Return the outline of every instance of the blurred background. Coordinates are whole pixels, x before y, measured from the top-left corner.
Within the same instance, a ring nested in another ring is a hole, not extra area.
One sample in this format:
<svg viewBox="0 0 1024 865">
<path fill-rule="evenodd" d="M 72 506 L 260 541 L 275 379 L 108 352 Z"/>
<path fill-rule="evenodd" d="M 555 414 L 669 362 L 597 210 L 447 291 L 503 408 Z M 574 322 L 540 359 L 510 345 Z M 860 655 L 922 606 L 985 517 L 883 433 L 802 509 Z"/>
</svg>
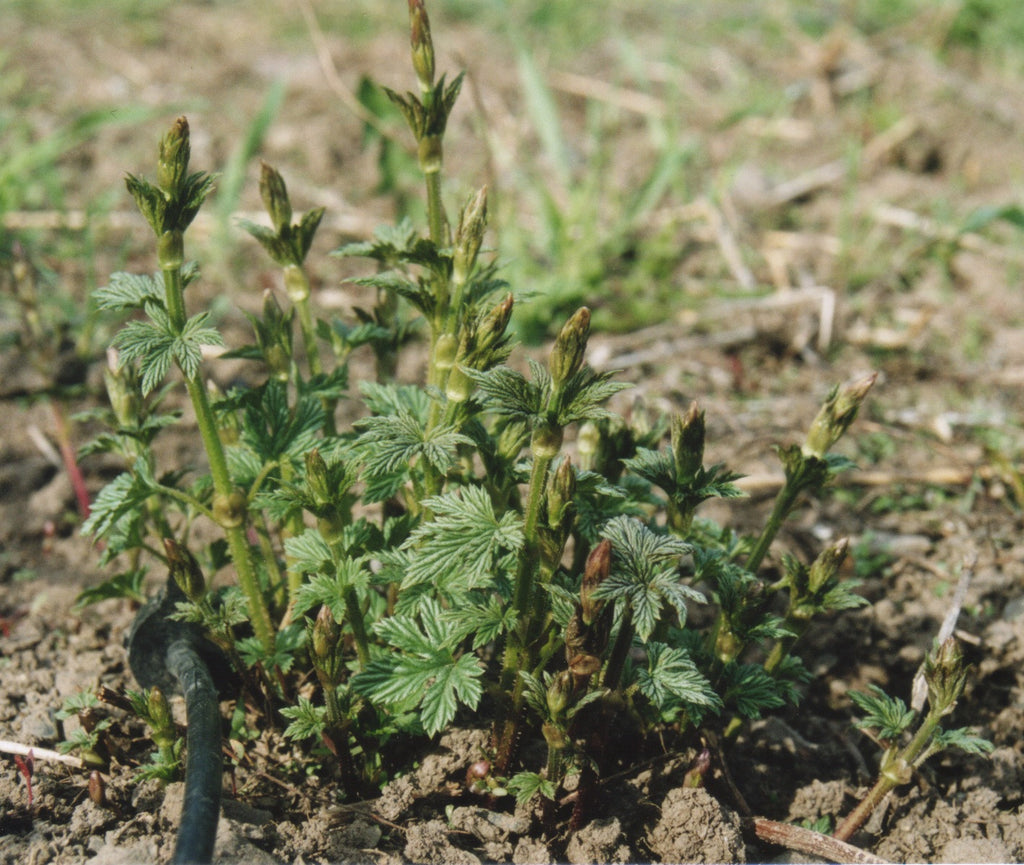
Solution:
<svg viewBox="0 0 1024 865">
<path fill-rule="evenodd" d="M 479 184 L 491 189 L 491 245 L 519 299 L 516 321 L 523 342 L 538 344 L 581 302 L 594 309 L 597 339 L 591 359 L 678 403 L 694 397 L 741 401 L 722 411 L 730 433 L 767 424 L 764 435 L 802 423 L 829 383 L 878 368 L 877 436 L 863 463 L 891 460 L 907 438 L 943 448 L 943 461 L 971 479 L 978 464 L 998 465 L 1006 500 L 1020 504 L 1019 386 L 1024 379 L 1024 298 L 1020 290 L 1024 134 L 1024 6 L 1012 0 L 867 0 L 859 2 L 622 2 L 435 0 L 429 5 L 440 72 L 468 74 L 446 143 L 446 198 L 451 214 Z M 239 216 L 262 219 L 257 186 L 260 158 L 282 171 L 297 209 L 325 205 L 328 214 L 309 261 L 321 310 L 342 315 L 363 299 L 345 280 L 363 266 L 325 253 L 403 215 L 420 220 L 421 182 L 409 135 L 379 87 L 416 88 L 409 61 L 405 2 L 92 0 L 6 0 L 0 11 L 0 350 L 6 358 L 0 396 L 28 395 L 101 359 L 112 330 L 90 307 L 88 294 L 114 270 L 153 268 L 152 239 L 124 189 L 124 173 L 151 173 L 159 137 L 177 114 L 189 116 L 195 167 L 219 173 L 218 190 L 190 235 L 188 254 L 204 263 L 204 291 L 224 326 L 248 327 L 235 308 L 255 309 L 277 271 L 236 224 Z"/>
</svg>

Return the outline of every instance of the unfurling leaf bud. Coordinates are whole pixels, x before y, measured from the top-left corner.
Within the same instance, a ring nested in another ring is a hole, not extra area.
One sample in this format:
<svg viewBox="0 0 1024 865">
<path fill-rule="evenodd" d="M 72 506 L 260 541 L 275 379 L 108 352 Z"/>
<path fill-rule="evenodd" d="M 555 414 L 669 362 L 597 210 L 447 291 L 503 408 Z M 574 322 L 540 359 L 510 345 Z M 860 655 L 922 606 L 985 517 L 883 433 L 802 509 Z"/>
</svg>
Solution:
<svg viewBox="0 0 1024 865">
<path fill-rule="evenodd" d="M 694 478 L 703 465 L 705 438 L 705 415 L 694 400 L 684 416 L 674 415 L 671 422 L 671 447 L 674 459 L 677 482 L 683 483 Z"/>
<path fill-rule="evenodd" d="M 487 222 L 487 186 L 480 189 L 468 200 L 461 213 L 454 241 L 454 247 L 452 282 L 457 285 L 465 284 L 475 264 L 482 241 Z"/>
<path fill-rule="evenodd" d="M 429 19 L 424 5 L 423 0 L 408 0 L 410 20 L 410 38 L 413 64 L 421 89 L 425 93 L 431 90 L 434 81 L 435 69 L 435 58 L 430 29 Z"/>
<path fill-rule="evenodd" d="M 283 228 L 290 228 L 292 217 L 292 209 L 283 177 L 278 171 L 265 162 L 261 162 L 261 173 L 259 187 L 262 200 L 276 231 L 280 234 Z"/>
<path fill-rule="evenodd" d="M 131 367 L 121 367 L 117 350 L 110 347 L 107 351 L 107 366 L 103 372 L 104 381 L 109 401 L 118 424 L 122 427 L 132 427 L 138 424 L 139 401 L 138 390 L 128 381 L 128 377 L 131 373 Z"/>
<path fill-rule="evenodd" d="M 572 676 L 568 670 L 559 673 L 551 680 L 546 693 L 546 701 L 551 720 L 562 719 L 569 705 L 572 689 Z"/>
<path fill-rule="evenodd" d="M 503 300 L 489 311 L 481 320 L 477 329 L 477 354 L 482 354 L 493 348 L 503 337 L 510 319 L 514 301 L 512 294 L 508 294 Z"/>
<path fill-rule="evenodd" d="M 847 554 L 849 547 L 849 539 L 845 538 L 828 547 L 820 554 L 810 566 L 808 574 L 808 589 L 812 596 L 816 596 L 832 584 Z"/>
<path fill-rule="evenodd" d="M 306 301 L 310 295 L 310 285 L 305 270 L 296 263 L 292 263 L 285 266 L 283 270 L 285 289 L 289 300 L 296 304 Z"/>
<path fill-rule="evenodd" d="M 466 775 L 466 786 L 469 791 L 475 793 L 482 793 L 487 792 L 489 788 L 487 783 L 490 778 L 492 767 L 490 762 L 485 759 L 481 759 L 471 764 L 467 770 Z"/>
<path fill-rule="evenodd" d="M 577 449 L 584 467 L 589 467 L 594 456 L 598 453 L 601 442 L 601 433 L 599 427 L 593 421 L 587 421 L 580 426 L 577 435 Z"/>
<path fill-rule="evenodd" d="M 578 371 L 582 367 L 590 329 L 590 310 L 586 307 L 581 307 L 564 325 L 557 337 L 549 361 L 549 368 L 555 386 L 558 387 Z"/>
<path fill-rule="evenodd" d="M 877 372 L 872 374 L 842 389 L 835 387 L 831 390 L 826 400 L 812 424 L 802 450 L 806 456 L 812 456 L 822 459 L 847 430 L 852 423 L 865 397 L 877 378 Z"/>
<path fill-rule="evenodd" d="M 610 573 L 612 557 L 612 544 L 610 540 L 604 539 L 592 549 L 587 559 L 581 584 L 580 597 L 584 622 L 589 625 L 596 621 L 600 614 L 605 602 L 593 598 L 595 590 L 606 580 Z"/>
<path fill-rule="evenodd" d="M 190 156 L 190 137 L 188 121 L 184 116 L 178 118 L 160 143 L 157 176 L 157 185 L 168 199 L 177 197 L 187 176 Z"/>
<path fill-rule="evenodd" d="M 175 738 L 175 730 L 169 705 L 167 700 L 160 688 L 154 686 L 148 691 L 146 710 L 148 716 L 147 721 L 151 728 L 153 741 L 160 749 L 172 746 Z"/>
<path fill-rule="evenodd" d="M 931 710 L 943 716 L 952 712 L 959 698 L 962 694 L 967 680 L 967 670 L 958 641 L 953 637 L 949 637 L 936 649 L 929 653 L 924 662 L 924 675 L 927 686 L 928 700 Z"/>
<path fill-rule="evenodd" d="M 163 544 L 170 573 L 178 586 L 186 597 L 194 603 L 199 601 L 205 593 L 205 579 L 198 562 L 190 551 L 172 538 L 163 538 Z"/>
<path fill-rule="evenodd" d="M 317 505 L 322 505 L 331 501 L 331 493 L 328 482 L 328 472 L 326 463 L 318 449 L 315 448 L 306 454 L 305 460 L 306 468 L 306 482 Z"/>
<path fill-rule="evenodd" d="M 553 530 L 561 529 L 567 533 L 569 527 L 567 523 L 571 522 L 573 512 L 576 487 L 576 475 L 570 459 L 565 457 L 561 462 L 556 470 L 549 476 L 547 494 L 547 503 L 548 525 Z"/>
<path fill-rule="evenodd" d="M 445 371 L 452 369 L 454 365 L 458 348 L 458 342 L 455 336 L 449 333 L 444 333 L 439 336 L 435 346 L 434 361 L 434 365 L 438 370 Z"/>
<path fill-rule="evenodd" d="M 341 635 L 341 629 L 328 605 L 322 605 L 313 625 L 312 636 L 312 649 L 314 661 L 319 668 L 325 668 L 330 666 L 335 654 Z"/>
</svg>

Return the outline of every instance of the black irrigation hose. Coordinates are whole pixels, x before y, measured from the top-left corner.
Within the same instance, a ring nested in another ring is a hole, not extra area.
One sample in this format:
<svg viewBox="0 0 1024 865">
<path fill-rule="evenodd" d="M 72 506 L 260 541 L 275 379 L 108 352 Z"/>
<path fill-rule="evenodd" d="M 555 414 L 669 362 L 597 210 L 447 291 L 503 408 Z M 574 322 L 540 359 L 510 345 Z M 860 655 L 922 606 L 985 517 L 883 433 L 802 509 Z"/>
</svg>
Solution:
<svg viewBox="0 0 1024 865">
<path fill-rule="evenodd" d="M 167 667 L 180 682 L 186 703 L 187 727 L 185 790 L 179 832 L 172 861 L 173 865 L 204 865 L 211 862 L 219 817 L 222 782 L 221 725 L 217 692 L 207 667 L 188 639 L 179 639 L 170 644 L 166 654 Z"/>
<path fill-rule="evenodd" d="M 142 607 L 137 615 L 127 639 L 130 665 L 137 681 L 144 688 L 159 687 L 166 693 L 184 693 L 187 723 L 185 790 L 181 819 L 172 865 L 208 865 L 212 860 L 220 807 L 222 782 L 221 725 L 217 690 L 208 665 L 219 662 L 198 626 L 173 620 L 168 617 L 185 597 L 174 581 L 169 578 L 165 592 Z"/>
</svg>

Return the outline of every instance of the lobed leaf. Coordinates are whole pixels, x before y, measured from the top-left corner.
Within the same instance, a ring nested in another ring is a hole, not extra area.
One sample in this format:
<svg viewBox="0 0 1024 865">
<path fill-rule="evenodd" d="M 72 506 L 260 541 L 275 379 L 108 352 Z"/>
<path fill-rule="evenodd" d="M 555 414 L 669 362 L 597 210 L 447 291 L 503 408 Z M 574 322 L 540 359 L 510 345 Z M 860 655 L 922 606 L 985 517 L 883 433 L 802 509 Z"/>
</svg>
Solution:
<svg viewBox="0 0 1024 865">
<path fill-rule="evenodd" d="M 522 549 L 524 539 L 520 517 L 511 510 L 498 519 L 489 496 L 483 487 L 466 486 L 456 492 L 426 499 L 423 504 L 434 512 L 436 518 L 417 527 L 403 546 L 403 550 L 413 552 L 402 584 L 403 588 L 426 582 L 433 583 L 441 593 L 454 595 L 493 584 L 493 573 L 499 562 Z"/>
<path fill-rule="evenodd" d="M 394 474 L 398 469 L 411 465 L 420 457 L 442 476 L 455 464 L 458 445 L 473 444 L 470 439 L 459 432 L 456 425 L 440 425 L 430 428 L 408 410 L 400 409 L 398 414 L 365 418 L 356 424 L 362 431 L 356 442 L 357 451 L 361 458 L 368 478 Z"/>
<path fill-rule="evenodd" d="M 864 714 L 864 718 L 855 724 L 858 728 L 874 730 L 879 738 L 884 741 L 895 741 L 912 725 L 916 715 L 913 709 L 908 708 L 903 699 L 891 697 L 882 689 L 876 685 L 869 685 L 870 694 L 854 691 L 849 692 L 850 698 Z"/>
</svg>

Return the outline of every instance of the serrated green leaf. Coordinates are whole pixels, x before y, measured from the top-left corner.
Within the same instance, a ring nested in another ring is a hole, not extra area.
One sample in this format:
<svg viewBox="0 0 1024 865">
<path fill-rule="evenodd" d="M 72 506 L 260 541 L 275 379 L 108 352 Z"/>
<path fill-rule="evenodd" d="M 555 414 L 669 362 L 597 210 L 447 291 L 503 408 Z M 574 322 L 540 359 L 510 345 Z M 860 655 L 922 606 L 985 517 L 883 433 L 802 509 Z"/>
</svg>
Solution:
<svg viewBox="0 0 1024 865">
<path fill-rule="evenodd" d="M 122 473 L 104 487 L 97 496 L 92 506 L 90 515 L 82 527 L 82 534 L 91 534 L 98 538 L 103 538 L 119 523 L 126 518 L 136 521 L 143 519 L 144 505 L 148 498 L 160 489 L 153 477 L 146 456 L 138 458 L 131 472 Z"/>
<path fill-rule="evenodd" d="M 501 561 L 518 552 L 524 544 L 521 520 L 516 513 L 509 511 L 499 519 L 495 514 L 489 495 L 482 487 L 466 486 L 457 492 L 427 499 L 422 503 L 433 511 L 435 518 L 417 527 L 403 546 L 403 550 L 414 551 L 402 583 L 403 589 L 421 583 L 431 583 L 443 594 L 454 596 L 478 588 L 489 587 L 493 581 L 493 573 Z"/>
<path fill-rule="evenodd" d="M 248 390 L 238 398 L 244 414 L 241 436 L 242 441 L 249 446 L 267 463 L 288 457 L 298 469 L 303 463 L 306 454 L 317 445 L 324 420 L 324 410 L 321 401 L 307 394 L 300 395 L 294 406 L 289 405 L 286 383 L 271 378 L 261 387 Z"/>
<path fill-rule="evenodd" d="M 431 735 L 443 729 L 451 722 L 460 703 L 474 710 L 482 694 L 482 667 L 475 655 L 469 654 L 456 658 L 450 650 L 442 647 L 444 633 L 440 606 L 426 598 L 420 615 L 398 614 L 379 621 L 374 629 L 376 634 L 387 641 L 396 651 L 375 659 L 351 681 L 353 689 L 371 700 L 401 708 L 420 707 L 420 719 L 425 730 Z"/>
<path fill-rule="evenodd" d="M 445 729 L 453 719 L 460 703 L 472 709 L 476 707 L 483 692 L 481 683 L 482 667 L 475 655 L 465 654 L 449 666 L 440 669 L 424 695 L 420 705 L 421 709 L 421 720 L 427 733 L 432 735 Z"/>
<path fill-rule="evenodd" d="M 203 312 L 187 320 L 180 334 L 174 342 L 174 356 L 177 363 L 186 377 L 192 379 L 196 377 L 202 358 L 202 346 L 209 346 L 221 347 L 225 345 L 223 338 L 219 332 L 214 328 L 206 326 L 210 314 Z"/>
<path fill-rule="evenodd" d="M 979 755 L 990 754 L 994 749 L 994 744 L 990 741 L 973 733 L 967 728 L 960 728 L 952 730 L 944 730 L 940 729 L 934 734 L 933 741 L 934 745 L 941 749 L 956 748 L 970 754 Z"/>
<path fill-rule="evenodd" d="M 441 475 L 445 475 L 457 459 L 457 446 L 473 442 L 459 431 L 456 425 L 438 425 L 430 429 L 407 410 L 401 409 L 396 415 L 365 418 L 355 424 L 361 431 L 356 443 L 356 451 L 363 463 L 366 474 L 370 477 L 394 474 L 400 467 L 412 465 L 420 457 Z"/>
<path fill-rule="evenodd" d="M 145 600 L 143 585 L 148 569 L 144 567 L 139 567 L 115 575 L 94 586 L 87 587 L 80 592 L 76 598 L 73 610 L 77 612 L 85 607 L 95 603 L 113 598 L 126 598 L 140 602 Z"/>
<path fill-rule="evenodd" d="M 366 405 L 374 414 L 383 416 L 397 414 L 403 410 L 412 414 L 422 425 L 426 424 L 431 403 L 429 396 L 422 388 L 410 385 L 383 384 L 370 381 L 360 381 L 358 386 Z"/>
<path fill-rule="evenodd" d="M 659 710 L 666 708 L 672 698 L 686 705 L 719 712 L 723 705 L 722 700 L 714 690 L 709 680 L 699 671 L 686 650 L 651 640 L 646 646 L 648 665 L 637 670 L 636 680 L 639 690 Z"/>
<path fill-rule="evenodd" d="M 281 715 L 292 720 L 284 732 L 285 738 L 296 740 L 313 739 L 319 739 L 326 726 L 326 706 L 315 706 L 306 696 L 298 695 L 296 706 L 281 707 Z"/>
<path fill-rule="evenodd" d="M 164 305 L 164 288 L 162 279 L 157 276 L 118 272 L 111 275 L 108 285 L 100 288 L 92 293 L 99 309 L 118 311 L 141 309 L 147 304 Z"/>
<path fill-rule="evenodd" d="M 573 423 L 610 417 L 612 413 L 602 406 L 613 395 L 632 386 L 628 383 L 612 381 L 613 372 L 598 373 L 588 367 L 583 367 L 564 384 L 564 392 L 571 397 L 558 411 L 558 421 L 563 426 Z"/>
<path fill-rule="evenodd" d="M 674 459 L 669 451 L 665 450 L 660 451 L 644 448 L 637 448 L 635 455 L 622 460 L 623 465 L 631 471 L 670 494 L 677 488 Z"/>
<path fill-rule="evenodd" d="M 546 691 L 551 679 L 551 673 L 547 674 L 544 682 L 529 672 L 521 669 L 518 674 L 524 685 L 523 694 L 526 702 L 540 718 L 546 718 L 548 714 Z"/>
<path fill-rule="evenodd" d="M 309 528 L 300 535 L 285 539 L 284 545 L 289 564 L 289 570 L 296 573 L 311 573 L 334 572 L 334 557 L 330 547 L 324 539 L 319 530 L 314 528 Z"/>
<path fill-rule="evenodd" d="M 784 690 L 780 685 L 761 665 L 732 663 L 725 666 L 719 690 L 723 696 L 725 705 L 733 706 L 740 716 L 754 720 L 759 719 L 765 710 L 778 708 L 785 704 Z"/>
<path fill-rule="evenodd" d="M 446 610 L 443 616 L 448 632 L 443 645 L 450 647 L 456 646 L 472 634 L 473 640 L 473 650 L 478 649 L 494 641 L 514 627 L 517 620 L 516 611 L 497 597 L 492 595 L 485 604 L 470 604 L 456 609 Z"/>
<path fill-rule="evenodd" d="M 891 697 L 881 688 L 875 685 L 868 685 L 872 693 L 868 694 L 855 691 L 848 692 L 851 699 L 864 714 L 863 719 L 855 724 L 858 728 L 874 730 L 881 741 L 895 741 L 913 724 L 916 714 L 902 699 Z"/>
<path fill-rule="evenodd" d="M 661 615 L 663 606 L 668 605 L 676 611 L 681 626 L 686 622 L 686 602 L 705 603 L 705 599 L 702 593 L 683 583 L 678 572 L 680 557 L 691 551 L 691 546 L 671 536 L 655 534 L 638 520 L 623 515 L 608 522 L 600 534 L 612 542 L 613 555 L 611 572 L 594 593 L 595 598 L 613 599 L 619 605 L 631 612 L 638 637 L 644 642 L 648 639 Z"/>
<path fill-rule="evenodd" d="M 348 244 L 335 250 L 330 254 L 341 257 L 361 256 L 375 259 L 383 263 L 397 263 L 401 257 L 412 249 L 417 239 L 416 229 L 408 218 L 403 218 L 396 226 L 382 225 L 375 228 L 373 240 Z"/>
<path fill-rule="evenodd" d="M 821 611 L 837 611 L 849 609 L 854 609 L 869 605 L 868 599 L 852 591 L 863 583 L 857 579 L 848 579 L 840 582 L 825 593 L 821 599 Z"/>
<path fill-rule="evenodd" d="M 283 672 L 290 670 L 294 663 L 296 655 L 304 646 L 306 637 L 305 628 L 299 622 L 275 633 L 275 644 L 273 650 L 269 653 L 265 650 L 261 641 L 254 636 L 236 640 L 236 647 L 242 658 L 249 667 L 260 663 L 267 670 L 279 669 Z"/>
<path fill-rule="evenodd" d="M 542 407 L 543 394 L 541 388 L 536 384 L 527 380 L 522 374 L 507 367 L 500 366 L 486 371 L 466 370 L 467 375 L 472 379 L 482 394 L 485 407 L 499 415 L 522 419 L 530 419 L 537 415 Z"/>
<path fill-rule="evenodd" d="M 557 789 L 555 783 L 536 773 L 528 772 L 521 772 L 510 778 L 506 786 L 509 792 L 515 796 L 518 805 L 525 806 L 535 795 L 539 795 L 549 800 L 555 800 Z"/>
<path fill-rule="evenodd" d="M 346 593 L 351 590 L 364 591 L 369 581 L 369 573 L 365 570 L 363 560 L 343 558 L 327 572 L 313 573 L 301 586 L 295 596 L 294 609 L 296 613 L 302 613 L 326 604 L 335 616 L 336 621 L 343 622 L 346 617 Z"/>
</svg>

